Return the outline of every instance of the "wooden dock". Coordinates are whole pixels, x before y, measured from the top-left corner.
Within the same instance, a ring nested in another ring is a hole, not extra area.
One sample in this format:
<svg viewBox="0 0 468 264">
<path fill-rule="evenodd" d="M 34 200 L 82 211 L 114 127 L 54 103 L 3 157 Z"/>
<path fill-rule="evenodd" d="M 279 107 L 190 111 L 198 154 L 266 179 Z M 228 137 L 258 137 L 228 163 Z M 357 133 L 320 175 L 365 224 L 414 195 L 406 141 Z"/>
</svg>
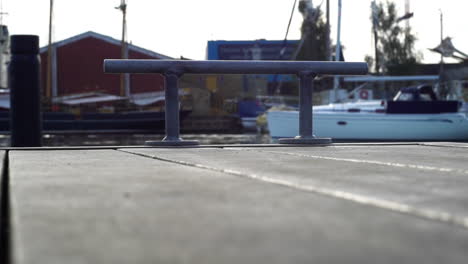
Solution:
<svg viewBox="0 0 468 264">
<path fill-rule="evenodd" d="M 5 149 L 0 152 L 4 159 L 2 182 L 2 263 L 32 264 L 87 263 L 298 263 L 468 263 L 468 143 L 393 143 L 389 144 L 336 144 L 324 147 L 294 147 L 273 145 L 241 146 L 218 145 L 193 148 L 150 148 L 140 147 Z"/>
</svg>

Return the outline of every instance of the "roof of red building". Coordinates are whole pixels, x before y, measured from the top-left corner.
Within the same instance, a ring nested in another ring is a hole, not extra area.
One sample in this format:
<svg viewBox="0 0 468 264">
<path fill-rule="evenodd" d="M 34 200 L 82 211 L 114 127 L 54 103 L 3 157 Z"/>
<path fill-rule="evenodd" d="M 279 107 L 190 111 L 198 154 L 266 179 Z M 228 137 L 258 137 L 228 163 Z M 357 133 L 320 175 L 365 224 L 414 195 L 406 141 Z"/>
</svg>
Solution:
<svg viewBox="0 0 468 264">
<path fill-rule="evenodd" d="M 64 96 L 53 98 L 53 102 L 55 103 L 59 103 L 69 105 L 76 105 L 93 103 L 106 102 L 112 102 L 116 101 L 127 100 L 127 99 L 128 98 L 119 96 L 98 92 L 87 92 L 89 93 L 84 93 L 65 96 Z"/>
<path fill-rule="evenodd" d="M 56 47 L 61 47 L 75 42 L 87 38 L 95 38 L 109 43 L 114 45 L 121 46 L 121 41 L 108 36 L 97 33 L 92 31 L 87 32 L 83 33 L 63 40 L 53 43 Z M 145 54 L 149 56 L 154 57 L 160 59 L 173 59 L 173 58 L 153 51 L 139 47 L 129 43 L 128 46 L 129 50 Z M 47 52 L 47 47 L 49 46 L 45 46 L 40 49 L 40 53 Z"/>
</svg>

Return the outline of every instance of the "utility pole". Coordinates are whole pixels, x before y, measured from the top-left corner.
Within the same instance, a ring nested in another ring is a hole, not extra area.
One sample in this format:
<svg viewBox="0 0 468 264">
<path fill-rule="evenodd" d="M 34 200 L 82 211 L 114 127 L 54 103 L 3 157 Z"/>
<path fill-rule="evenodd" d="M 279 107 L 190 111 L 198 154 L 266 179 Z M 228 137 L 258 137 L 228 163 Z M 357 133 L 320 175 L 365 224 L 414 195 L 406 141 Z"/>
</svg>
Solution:
<svg viewBox="0 0 468 264">
<path fill-rule="evenodd" d="M 53 58 L 52 54 L 53 50 L 52 45 L 52 38 L 53 10 L 53 0 L 50 0 L 49 17 L 49 29 L 48 44 L 48 48 L 47 69 L 47 73 L 46 94 L 46 98 L 51 98 L 52 84 L 52 58 Z"/>
<path fill-rule="evenodd" d="M 337 40 L 335 52 L 335 61 L 339 61 L 341 57 L 341 44 L 340 40 L 341 34 L 341 25 L 342 5 L 342 0 L 338 0 L 338 16 L 337 35 Z M 335 101 L 337 101 L 338 97 L 338 91 L 339 81 L 339 77 L 337 76 L 335 76 L 334 81 L 334 88 L 333 86 L 335 97 Z"/>
<path fill-rule="evenodd" d="M 121 0 L 121 5 L 115 8 L 118 9 L 122 11 L 122 29 L 121 50 L 121 59 L 128 59 L 128 44 L 126 38 L 127 33 L 126 30 L 127 30 L 126 26 L 126 15 L 127 7 L 126 0 Z M 120 96 L 126 96 L 126 97 L 130 95 L 129 74 L 127 73 L 122 73 L 120 76 Z"/>
</svg>

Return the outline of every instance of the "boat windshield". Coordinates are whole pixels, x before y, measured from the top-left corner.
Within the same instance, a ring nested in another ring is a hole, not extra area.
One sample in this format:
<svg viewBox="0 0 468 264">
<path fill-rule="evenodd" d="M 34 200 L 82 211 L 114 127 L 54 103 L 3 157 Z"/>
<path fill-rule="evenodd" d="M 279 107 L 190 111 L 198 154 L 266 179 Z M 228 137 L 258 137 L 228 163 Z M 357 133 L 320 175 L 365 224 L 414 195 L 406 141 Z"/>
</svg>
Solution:
<svg viewBox="0 0 468 264">
<path fill-rule="evenodd" d="M 398 93 L 393 99 L 393 101 L 436 101 L 437 97 L 432 88 L 430 85 L 423 85 L 415 87 L 402 88 Z"/>
</svg>

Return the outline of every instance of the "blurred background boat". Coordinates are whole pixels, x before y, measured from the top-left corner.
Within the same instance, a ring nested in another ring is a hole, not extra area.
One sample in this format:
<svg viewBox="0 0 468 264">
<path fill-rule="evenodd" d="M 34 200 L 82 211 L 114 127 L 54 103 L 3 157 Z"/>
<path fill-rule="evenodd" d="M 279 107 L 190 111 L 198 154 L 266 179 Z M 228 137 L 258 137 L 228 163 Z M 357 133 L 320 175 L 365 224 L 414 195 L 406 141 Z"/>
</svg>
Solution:
<svg viewBox="0 0 468 264">
<path fill-rule="evenodd" d="M 439 140 L 458 141 L 468 140 L 468 120 L 466 112 L 460 112 L 461 102 L 452 100 L 448 101 L 438 100 L 430 85 L 422 85 L 416 87 L 402 88 L 393 100 L 379 100 L 338 103 L 313 107 L 313 130 L 316 137 L 329 137 L 339 140 L 351 140 L 406 141 Z M 268 127 L 270 134 L 273 138 L 294 137 L 299 134 L 299 111 L 281 110 L 274 109 L 267 112 Z"/>
</svg>

